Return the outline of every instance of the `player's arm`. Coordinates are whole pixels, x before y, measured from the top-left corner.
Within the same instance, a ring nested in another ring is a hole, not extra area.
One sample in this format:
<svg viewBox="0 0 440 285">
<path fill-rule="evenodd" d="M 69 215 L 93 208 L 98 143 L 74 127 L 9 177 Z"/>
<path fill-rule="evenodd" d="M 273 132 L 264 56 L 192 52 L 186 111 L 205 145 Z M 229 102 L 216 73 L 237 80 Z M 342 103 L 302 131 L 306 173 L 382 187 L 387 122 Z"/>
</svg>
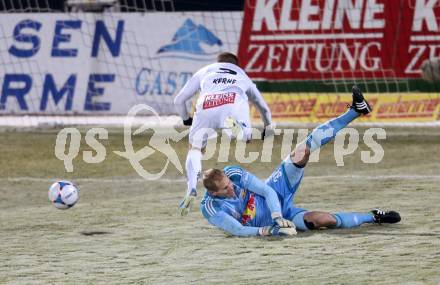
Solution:
<svg viewBox="0 0 440 285">
<path fill-rule="evenodd" d="M 202 200 L 200 209 L 203 216 L 213 225 L 232 235 L 237 236 L 254 236 L 258 235 L 259 227 L 250 227 L 244 226 L 231 216 L 222 210 L 220 203 L 214 199 L 207 198 Z"/>
<path fill-rule="evenodd" d="M 232 235 L 244 237 L 249 236 L 255 236 L 259 235 L 259 227 L 244 226 L 235 219 L 223 211 L 219 211 L 214 215 L 209 218 L 208 221 L 215 226 Z"/>
<path fill-rule="evenodd" d="M 209 222 L 217 227 L 230 234 L 236 236 L 244 237 L 255 236 L 291 235 L 295 235 L 296 231 L 292 228 L 282 228 L 277 225 L 275 225 L 264 227 L 258 227 L 244 226 L 235 219 L 223 211 L 219 211 L 208 219 Z"/>
<path fill-rule="evenodd" d="M 187 101 L 191 99 L 195 95 L 198 90 L 200 86 L 201 77 L 202 73 L 202 70 L 200 70 L 195 74 L 193 75 L 179 92 L 174 99 L 174 102 L 177 112 L 184 122 L 185 125 L 191 125 L 192 119 L 186 107 Z"/>
<path fill-rule="evenodd" d="M 238 185 L 242 188 L 247 189 L 259 195 L 264 197 L 269 209 L 271 213 L 272 218 L 277 225 L 281 227 L 289 227 L 294 228 L 294 224 L 290 221 L 283 218 L 282 215 L 281 206 L 277 195 L 274 189 L 269 186 L 258 178 L 252 174 L 238 166 L 228 166 L 224 168 L 225 175 L 234 183 Z"/>
<path fill-rule="evenodd" d="M 292 222 L 283 218 L 282 215 L 281 206 L 277 195 L 274 189 L 249 172 L 247 172 L 246 176 L 245 188 L 259 195 L 264 197 L 268 207 L 271 212 L 271 216 L 275 223 L 282 227 L 294 227 Z"/>
<path fill-rule="evenodd" d="M 255 106 L 258 110 L 261 115 L 263 122 L 265 127 L 271 125 L 272 123 L 272 119 L 271 112 L 267 104 L 264 100 L 260 92 L 254 83 L 252 83 L 250 87 L 247 91 L 246 93 L 249 99 Z"/>
</svg>

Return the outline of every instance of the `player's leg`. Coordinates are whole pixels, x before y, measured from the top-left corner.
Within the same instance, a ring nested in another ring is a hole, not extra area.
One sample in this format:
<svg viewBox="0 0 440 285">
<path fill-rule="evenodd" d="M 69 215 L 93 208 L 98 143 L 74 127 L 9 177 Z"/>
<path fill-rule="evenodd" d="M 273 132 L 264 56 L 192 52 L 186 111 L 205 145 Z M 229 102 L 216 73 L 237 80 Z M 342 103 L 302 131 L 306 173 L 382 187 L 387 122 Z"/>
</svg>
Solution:
<svg viewBox="0 0 440 285">
<path fill-rule="evenodd" d="M 324 228 L 354 228 L 366 223 L 398 223 L 401 219 L 399 213 L 392 211 L 384 211 L 376 209 L 368 213 L 352 212 L 341 212 L 333 214 L 325 212 L 315 211 L 301 211 L 294 216 L 292 220 L 297 228 L 298 229 L 303 231 Z"/>
<path fill-rule="evenodd" d="M 302 180 L 304 173 L 304 168 L 296 166 L 292 161 L 291 157 L 289 156 L 283 160 L 278 168 L 266 179 L 265 183 L 273 189 L 274 189 L 277 194 L 281 205 L 283 218 L 291 220 L 298 210 L 306 211 L 303 209 L 293 208 L 293 202 L 294 196 Z"/>
<path fill-rule="evenodd" d="M 225 106 L 224 111 L 226 115 L 222 128 L 225 130 L 226 134 L 232 138 L 235 138 L 242 141 L 248 142 L 251 140 L 252 130 L 249 107 L 246 103 L 246 105 L 235 104 L 230 106 Z"/>
<path fill-rule="evenodd" d="M 208 140 L 216 137 L 217 133 L 216 130 L 225 128 L 226 118 L 231 115 L 234 115 L 233 123 L 236 123 L 236 129 L 241 131 L 245 141 L 250 131 L 250 123 L 248 127 L 246 123 L 249 119 L 249 113 L 247 105 L 241 108 L 245 111 L 240 112 L 237 106 L 233 105 L 226 105 L 215 108 L 197 110 L 194 115 L 193 123 L 190 129 L 189 138 L 190 145 L 185 164 L 187 177 L 187 190 L 184 200 L 180 203 L 179 207 L 182 215 L 186 215 L 190 209 L 191 203 L 197 195 L 197 183 L 200 176 L 202 167 L 201 162 L 202 156 Z M 243 118 L 241 113 L 245 114 Z"/>
<path fill-rule="evenodd" d="M 188 214 L 191 208 L 191 204 L 197 195 L 197 183 L 201 173 L 202 166 L 201 161 L 208 139 L 212 138 L 216 136 L 215 126 L 210 119 L 210 115 L 205 111 L 196 113 L 194 117 L 193 124 L 190 129 L 189 138 L 189 150 L 187 156 L 185 165 L 187 178 L 187 187 L 184 199 L 180 202 L 179 206 L 180 214 L 183 216 Z"/>
<path fill-rule="evenodd" d="M 353 101 L 348 111 L 338 117 L 328 121 L 316 127 L 303 143 L 300 143 L 291 154 L 293 162 L 300 167 L 304 167 L 308 162 L 310 154 L 317 149 L 331 141 L 335 137 L 338 132 L 362 114 L 367 114 L 371 112 L 371 108 L 364 98 L 360 89 L 353 85 L 352 94 Z"/>
<path fill-rule="evenodd" d="M 185 165 L 187 177 L 187 190 L 186 194 L 196 196 L 197 194 L 197 182 L 199 177 L 201 173 L 201 167 L 202 151 L 206 145 L 208 137 L 210 136 L 209 131 L 211 126 L 209 120 L 209 115 L 206 111 L 204 112 L 196 112 L 194 116 L 193 123 L 190 129 L 189 136 L 189 149 L 186 160 Z M 213 129 L 212 132 L 216 132 Z"/>
<path fill-rule="evenodd" d="M 191 206 L 197 195 L 197 182 L 200 176 L 201 170 L 201 162 L 202 154 L 203 150 L 199 148 L 193 147 L 190 143 L 189 148 L 190 148 L 187 155 L 185 167 L 186 167 L 187 179 L 187 190 L 184 199 L 180 202 L 179 207 L 180 213 L 183 217 L 188 214 L 191 208 Z"/>
<path fill-rule="evenodd" d="M 189 147 L 189 151 L 188 151 L 185 165 L 187 174 L 187 195 L 191 195 L 196 196 L 197 194 L 197 182 L 199 177 L 200 177 L 202 165 L 201 166 L 201 161 L 204 149 L 202 149 L 195 147 L 190 144 Z"/>
</svg>

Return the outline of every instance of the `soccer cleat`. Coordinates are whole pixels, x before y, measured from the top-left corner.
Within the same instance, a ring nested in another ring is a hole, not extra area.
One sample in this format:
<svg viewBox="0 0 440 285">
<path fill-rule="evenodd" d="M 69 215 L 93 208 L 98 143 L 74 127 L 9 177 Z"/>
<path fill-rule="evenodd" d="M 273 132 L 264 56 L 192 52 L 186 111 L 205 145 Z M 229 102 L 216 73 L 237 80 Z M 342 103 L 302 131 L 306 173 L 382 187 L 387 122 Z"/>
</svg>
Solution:
<svg viewBox="0 0 440 285">
<path fill-rule="evenodd" d="M 397 223 L 401 221 L 401 218 L 399 213 L 395 211 L 384 211 L 379 209 L 375 209 L 370 212 L 374 215 L 374 223 L 382 224 L 383 223 Z"/>
<path fill-rule="evenodd" d="M 349 107 L 353 109 L 357 112 L 365 115 L 371 112 L 372 110 L 370 106 L 366 100 L 365 100 L 363 95 L 360 89 L 355 85 L 354 85 L 352 89 L 352 95 L 353 101 L 351 106 Z"/>
<path fill-rule="evenodd" d="M 197 195 L 197 193 L 196 189 L 192 189 L 189 194 L 186 194 L 185 198 L 180 202 L 179 207 L 180 215 L 182 216 L 186 216 L 190 212 L 192 204 L 194 201 Z"/>
<path fill-rule="evenodd" d="M 225 119 L 225 123 L 224 124 L 226 128 L 230 129 L 231 133 L 233 138 L 236 138 L 240 140 L 243 138 L 243 125 L 234 118 L 230 116 Z"/>
</svg>

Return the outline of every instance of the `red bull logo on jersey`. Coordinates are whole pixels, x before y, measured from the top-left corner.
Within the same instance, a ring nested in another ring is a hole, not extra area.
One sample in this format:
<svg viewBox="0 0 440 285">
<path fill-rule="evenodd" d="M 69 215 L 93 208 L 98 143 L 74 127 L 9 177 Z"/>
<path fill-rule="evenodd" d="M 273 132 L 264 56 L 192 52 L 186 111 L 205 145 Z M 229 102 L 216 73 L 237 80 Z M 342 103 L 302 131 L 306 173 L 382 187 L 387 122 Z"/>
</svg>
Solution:
<svg viewBox="0 0 440 285">
<path fill-rule="evenodd" d="M 254 194 L 250 194 L 249 199 L 246 206 L 245 210 L 243 211 L 241 223 L 244 225 L 245 225 L 253 219 L 255 218 L 256 214 L 256 210 L 255 199 Z"/>
<path fill-rule="evenodd" d="M 235 101 L 236 93 L 234 92 L 226 92 L 228 93 L 214 94 L 206 95 L 203 104 L 203 109 L 208 109 L 213 108 L 227 104 L 233 104 Z"/>
</svg>

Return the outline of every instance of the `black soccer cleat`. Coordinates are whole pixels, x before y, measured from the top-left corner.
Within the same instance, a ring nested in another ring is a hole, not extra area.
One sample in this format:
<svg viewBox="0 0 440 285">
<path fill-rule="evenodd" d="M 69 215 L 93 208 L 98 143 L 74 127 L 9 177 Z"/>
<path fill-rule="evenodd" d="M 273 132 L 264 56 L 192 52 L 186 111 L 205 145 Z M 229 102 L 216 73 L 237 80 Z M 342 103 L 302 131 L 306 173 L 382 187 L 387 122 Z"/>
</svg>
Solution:
<svg viewBox="0 0 440 285">
<path fill-rule="evenodd" d="M 374 215 L 374 223 L 382 224 L 383 223 L 397 223 L 401 221 L 401 218 L 399 213 L 395 211 L 384 211 L 379 209 L 375 209 L 370 212 Z"/>
<path fill-rule="evenodd" d="M 351 106 L 349 107 L 355 110 L 357 112 L 365 115 L 371 112 L 372 110 L 370 106 L 366 100 L 365 100 L 363 95 L 360 89 L 355 85 L 352 88 L 352 95 L 353 101 Z"/>
</svg>

